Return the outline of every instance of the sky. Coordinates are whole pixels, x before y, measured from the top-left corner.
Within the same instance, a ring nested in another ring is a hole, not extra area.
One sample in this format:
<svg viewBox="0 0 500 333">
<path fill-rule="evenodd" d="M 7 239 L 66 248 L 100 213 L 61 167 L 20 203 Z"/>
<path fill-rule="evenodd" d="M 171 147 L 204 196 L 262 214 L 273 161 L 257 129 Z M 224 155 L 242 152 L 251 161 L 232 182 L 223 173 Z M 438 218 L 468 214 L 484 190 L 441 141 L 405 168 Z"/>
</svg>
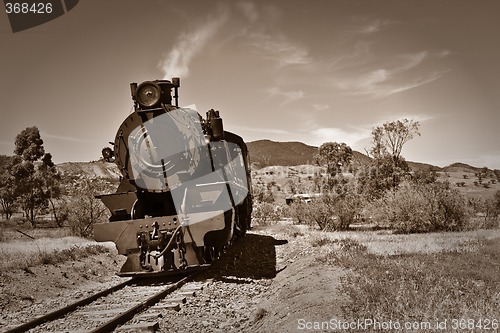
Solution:
<svg viewBox="0 0 500 333">
<path fill-rule="evenodd" d="M 13 155 L 15 136 L 27 127 L 38 126 L 46 149 L 56 163 L 98 160 L 102 149 L 112 141 L 120 124 L 133 111 L 129 83 L 180 76 L 179 102 L 181 106 L 194 106 L 203 115 L 209 108 L 219 110 L 224 122 L 224 129 L 241 135 L 246 141 L 265 139 L 277 141 L 299 141 L 316 147 L 325 142 L 343 142 L 362 153 L 371 147 L 371 130 L 387 122 L 407 118 L 420 122 L 420 134 L 404 145 L 402 154 L 407 160 L 445 166 L 455 162 L 500 169 L 500 68 L 500 2 L 495 0 L 297 0 L 263 1 L 185 0 L 82 0 L 64 15 L 36 27 L 13 34 L 6 14 L 0 14 L 0 154 Z"/>
</svg>

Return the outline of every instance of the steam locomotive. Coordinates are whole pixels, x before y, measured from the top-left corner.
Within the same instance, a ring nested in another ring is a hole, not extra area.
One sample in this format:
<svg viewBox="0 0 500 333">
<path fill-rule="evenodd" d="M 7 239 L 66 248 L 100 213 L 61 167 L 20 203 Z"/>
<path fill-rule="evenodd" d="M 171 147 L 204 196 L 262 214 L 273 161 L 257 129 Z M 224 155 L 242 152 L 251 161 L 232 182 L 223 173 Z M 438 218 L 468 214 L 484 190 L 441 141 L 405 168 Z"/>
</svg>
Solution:
<svg viewBox="0 0 500 333">
<path fill-rule="evenodd" d="M 195 110 L 178 106 L 179 77 L 171 80 L 156 80 L 130 84 L 134 110 L 123 122 L 117 132 L 112 148 L 106 147 L 101 151 L 105 160 L 115 162 L 121 171 L 122 177 L 116 193 L 98 196 L 111 212 L 109 222 L 94 225 L 94 236 L 97 241 L 111 241 L 115 243 L 119 253 L 128 257 L 119 274 L 123 276 L 135 276 L 169 274 L 192 269 L 210 264 L 220 256 L 236 237 L 245 235 L 251 224 L 250 220 L 252 208 L 250 171 L 247 146 L 240 136 L 224 130 L 219 111 L 209 110 L 204 118 Z"/>
</svg>

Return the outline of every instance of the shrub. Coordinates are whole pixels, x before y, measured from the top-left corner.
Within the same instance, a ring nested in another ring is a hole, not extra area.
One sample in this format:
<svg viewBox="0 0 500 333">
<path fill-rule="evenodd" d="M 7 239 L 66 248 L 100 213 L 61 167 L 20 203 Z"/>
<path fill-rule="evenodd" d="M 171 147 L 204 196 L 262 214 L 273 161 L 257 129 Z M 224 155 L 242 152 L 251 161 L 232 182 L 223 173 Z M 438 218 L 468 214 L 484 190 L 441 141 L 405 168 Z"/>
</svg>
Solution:
<svg viewBox="0 0 500 333">
<path fill-rule="evenodd" d="M 305 223 L 308 218 L 308 211 L 307 204 L 299 200 L 295 200 L 289 205 L 288 212 L 287 212 L 289 217 L 293 218 L 298 224 Z"/>
<path fill-rule="evenodd" d="M 333 194 L 325 194 L 309 203 L 299 202 L 293 202 L 290 206 L 289 215 L 300 223 L 312 226 L 317 226 L 321 230 L 328 231 L 347 230 L 352 222 L 353 223 L 360 209 L 361 201 L 358 195 L 350 192 L 347 192 L 341 195 Z"/>
<path fill-rule="evenodd" d="M 499 223 L 500 211 L 500 191 L 498 191 L 493 198 L 474 198 L 469 200 L 469 205 L 473 211 L 473 212 L 476 217 L 472 222 L 471 220 L 470 228 L 488 228 L 493 228 L 498 227 Z"/>
<path fill-rule="evenodd" d="M 335 223 L 333 218 L 334 212 L 334 208 L 330 196 L 324 194 L 323 196 L 311 202 L 306 206 L 308 219 L 306 219 L 306 224 L 318 226 L 322 230 L 335 230 L 335 228 L 332 228 L 333 224 Z"/>
<path fill-rule="evenodd" d="M 355 222 L 356 218 L 361 210 L 362 203 L 359 195 L 357 195 L 353 192 L 348 192 L 343 195 L 337 197 L 334 202 L 335 214 L 338 218 L 338 223 L 335 227 L 335 230 L 345 230 L 349 229 L 349 225 Z"/>
<path fill-rule="evenodd" d="M 393 191 L 387 192 L 384 196 L 373 205 L 374 215 L 378 222 L 387 223 L 393 227 L 396 232 L 407 233 L 427 232 L 436 231 L 456 231 L 464 229 L 469 217 L 469 212 L 464 197 L 455 189 L 451 189 L 448 184 L 439 183 L 429 184 L 412 184 L 405 181 L 400 187 Z"/>
<path fill-rule="evenodd" d="M 407 162 L 401 158 L 395 163 L 391 157 L 375 158 L 371 163 L 366 165 L 357 176 L 360 191 L 365 195 L 366 199 L 370 201 L 381 198 L 387 191 L 395 189 L 402 182 L 409 177 L 409 168 Z"/>
<path fill-rule="evenodd" d="M 266 202 L 258 202 L 254 203 L 252 211 L 252 220 L 258 223 L 259 225 L 263 226 L 267 225 L 271 225 L 275 223 L 282 218 L 283 212 L 283 207 L 279 206 Z"/>
<path fill-rule="evenodd" d="M 93 224 L 100 223 L 106 221 L 108 217 L 108 210 L 101 201 L 95 197 L 100 189 L 99 185 L 87 180 L 82 183 L 80 188 L 75 192 L 67 206 L 72 208 L 68 212 L 68 225 L 73 235 L 90 238 L 93 234 Z"/>
</svg>

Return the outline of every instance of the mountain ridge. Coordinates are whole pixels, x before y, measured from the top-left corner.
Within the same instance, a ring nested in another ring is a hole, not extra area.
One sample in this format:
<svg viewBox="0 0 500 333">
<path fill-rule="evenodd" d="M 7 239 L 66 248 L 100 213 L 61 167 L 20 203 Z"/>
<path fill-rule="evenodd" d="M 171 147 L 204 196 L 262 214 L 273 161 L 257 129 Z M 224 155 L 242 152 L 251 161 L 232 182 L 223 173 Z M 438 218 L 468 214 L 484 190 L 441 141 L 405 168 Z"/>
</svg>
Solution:
<svg viewBox="0 0 500 333">
<path fill-rule="evenodd" d="M 315 160 L 314 155 L 318 154 L 318 147 L 312 146 L 296 141 L 290 141 L 286 142 L 274 141 L 267 139 L 255 140 L 247 143 L 251 163 L 256 167 L 262 167 L 274 165 L 289 166 L 309 164 L 315 164 Z M 446 171 L 444 166 L 444 168 L 421 162 L 417 162 L 407 161 L 412 170 L 417 170 L 429 168 L 435 171 Z M 369 163 L 372 158 L 358 151 L 353 150 L 353 161 L 363 164 Z M 470 169 L 479 169 L 465 164 L 463 165 Z"/>
</svg>

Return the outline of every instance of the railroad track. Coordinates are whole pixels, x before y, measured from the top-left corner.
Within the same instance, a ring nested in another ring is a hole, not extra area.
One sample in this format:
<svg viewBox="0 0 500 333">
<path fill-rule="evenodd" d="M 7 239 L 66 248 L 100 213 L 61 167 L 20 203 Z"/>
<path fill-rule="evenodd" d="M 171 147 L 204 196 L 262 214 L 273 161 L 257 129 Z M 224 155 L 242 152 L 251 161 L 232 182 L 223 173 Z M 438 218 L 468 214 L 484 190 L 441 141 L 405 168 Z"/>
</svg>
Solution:
<svg viewBox="0 0 500 333">
<path fill-rule="evenodd" d="M 22 325 L 8 329 L 4 333 L 27 332 L 37 333 L 42 332 L 63 332 L 94 333 L 111 332 L 115 330 L 127 332 L 146 329 L 154 331 L 158 328 L 158 319 L 166 310 L 180 310 L 180 304 L 186 302 L 186 296 L 195 294 L 195 290 L 201 289 L 203 284 L 195 283 L 184 286 L 193 279 L 197 272 L 186 276 L 157 279 L 132 279 L 105 290 L 53 312 L 39 317 Z M 150 309 L 149 313 L 141 315 L 146 309 Z"/>
</svg>

